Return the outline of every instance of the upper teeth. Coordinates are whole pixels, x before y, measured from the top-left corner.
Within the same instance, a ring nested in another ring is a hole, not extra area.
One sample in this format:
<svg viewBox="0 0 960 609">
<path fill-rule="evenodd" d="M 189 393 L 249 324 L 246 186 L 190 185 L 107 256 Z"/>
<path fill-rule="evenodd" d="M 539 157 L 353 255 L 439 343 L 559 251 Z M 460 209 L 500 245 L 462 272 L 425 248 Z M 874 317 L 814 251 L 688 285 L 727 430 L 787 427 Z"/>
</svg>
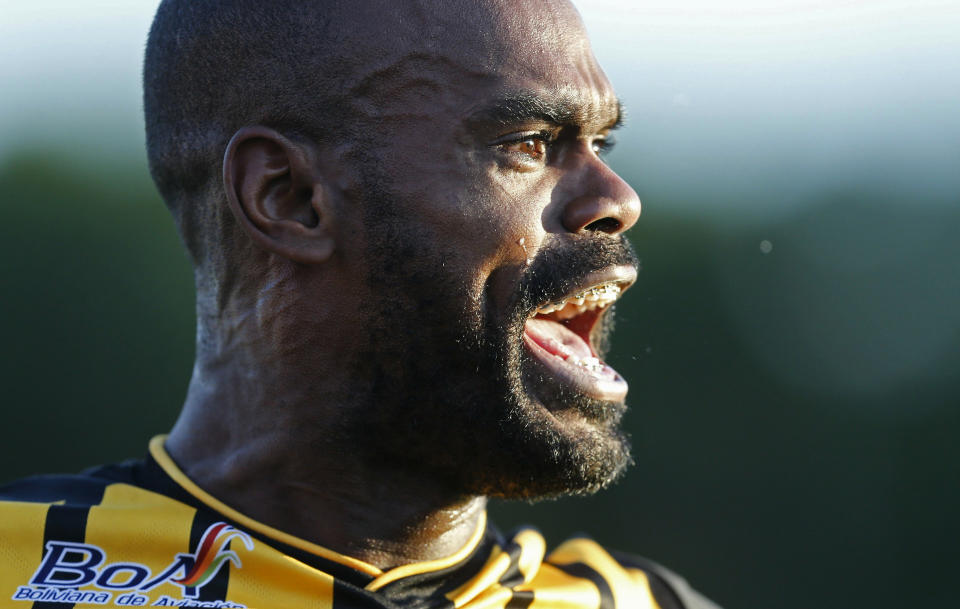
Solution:
<svg viewBox="0 0 960 609">
<path fill-rule="evenodd" d="M 593 287 L 569 297 L 562 301 L 548 304 L 537 309 L 536 314 L 547 314 L 558 312 L 556 316 L 561 320 L 571 318 L 588 310 L 606 307 L 618 298 L 622 289 L 615 283 L 608 283 Z"/>
</svg>

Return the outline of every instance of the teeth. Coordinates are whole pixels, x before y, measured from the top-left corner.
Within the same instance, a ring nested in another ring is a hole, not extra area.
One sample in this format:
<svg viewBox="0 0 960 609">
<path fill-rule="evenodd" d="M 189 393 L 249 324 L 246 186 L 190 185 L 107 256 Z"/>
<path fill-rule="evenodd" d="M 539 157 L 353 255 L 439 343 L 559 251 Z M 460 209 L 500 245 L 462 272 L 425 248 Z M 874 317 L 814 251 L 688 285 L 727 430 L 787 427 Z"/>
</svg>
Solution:
<svg viewBox="0 0 960 609">
<path fill-rule="evenodd" d="M 556 314 L 556 318 L 559 320 L 563 320 L 570 319 L 582 313 L 586 309 L 583 307 L 577 307 L 575 304 L 569 303 L 560 309 Z"/>
<path fill-rule="evenodd" d="M 556 317 L 560 320 L 569 319 L 586 311 L 605 307 L 616 300 L 622 289 L 615 283 L 609 283 L 594 287 L 574 295 L 560 302 L 550 303 L 536 310 L 536 314 L 548 314 L 557 312 Z"/>
<path fill-rule="evenodd" d="M 592 372 L 601 372 L 603 369 L 603 364 L 598 358 L 592 357 L 586 357 L 575 362 L 580 366 Z"/>
</svg>

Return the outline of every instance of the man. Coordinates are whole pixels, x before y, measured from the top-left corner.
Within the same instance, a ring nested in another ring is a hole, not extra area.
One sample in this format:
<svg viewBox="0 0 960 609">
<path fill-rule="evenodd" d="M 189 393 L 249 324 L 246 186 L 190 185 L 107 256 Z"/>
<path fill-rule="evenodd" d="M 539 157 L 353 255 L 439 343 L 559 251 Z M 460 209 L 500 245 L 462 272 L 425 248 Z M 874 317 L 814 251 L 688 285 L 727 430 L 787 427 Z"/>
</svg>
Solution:
<svg viewBox="0 0 960 609">
<path fill-rule="evenodd" d="M 418 1 L 164 0 L 159 8 L 148 42 L 144 76 L 148 152 L 152 173 L 195 264 L 198 324 L 195 367 L 181 416 L 169 435 L 152 441 L 149 458 L 71 476 L 26 479 L 3 488 L 2 593 L 10 606 L 410 607 L 710 607 L 678 578 L 648 561 L 612 555 L 588 539 L 574 539 L 549 552 L 533 529 L 503 537 L 485 518 L 486 497 L 535 498 L 596 491 L 616 480 L 630 459 L 619 425 L 627 383 L 601 359 L 610 329 L 609 305 L 636 279 L 635 258 L 622 233 L 639 217 L 640 204 L 633 190 L 605 165 L 601 155 L 621 117 L 619 103 L 592 54 L 576 11 L 565 0 Z"/>
</svg>

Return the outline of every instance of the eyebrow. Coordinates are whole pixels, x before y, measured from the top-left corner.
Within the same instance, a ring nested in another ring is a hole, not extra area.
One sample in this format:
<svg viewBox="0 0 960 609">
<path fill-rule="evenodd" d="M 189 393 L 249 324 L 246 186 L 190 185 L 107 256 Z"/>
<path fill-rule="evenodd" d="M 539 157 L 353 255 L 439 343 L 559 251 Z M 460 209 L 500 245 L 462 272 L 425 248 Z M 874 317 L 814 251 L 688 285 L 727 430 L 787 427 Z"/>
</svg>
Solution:
<svg viewBox="0 0 960 609">
<path fill-rule="evenodd" d="M 560 126 L 574 126 L 601 125 L 605 129 L 615 129 L 623 125 L 623 104 L 617 99 L 612 120 L 604 120 L 606 113 L 604 107 L 598 107 L 593 104 L 583 103 L 582 98 L 562 95 L 547 97 L 538 93 L 522 91 L 509 94 L 488 105 L 473 111 L 470 115 L 470 122 L 485 123 L 495 123 L 505 125 L 527 122 L 540 121 Z"/>
</svg>

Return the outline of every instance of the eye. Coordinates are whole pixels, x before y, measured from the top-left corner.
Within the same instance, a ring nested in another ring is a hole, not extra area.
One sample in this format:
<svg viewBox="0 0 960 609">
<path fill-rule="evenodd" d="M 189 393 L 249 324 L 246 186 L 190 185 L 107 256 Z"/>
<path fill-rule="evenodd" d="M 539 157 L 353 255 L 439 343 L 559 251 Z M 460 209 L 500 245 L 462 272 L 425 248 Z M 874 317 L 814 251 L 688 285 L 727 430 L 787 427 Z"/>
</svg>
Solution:
<svg viewBox="0 0 960 609">
<path fill-rule="evenodd" d="M 591 146 L 594 152 L 598 157 L 603 158 L 612 150 L 616 143 L 614 139 L 610 136 L 605 136 L 592 140 Z"/>
<path fill-rule="evenodd" d="M 536 132 L 511 135 L 494 144 L 498 150 L 510 156 L 515 161 L 527 165 L 537 164 L 545 162 L 550 146 L 555 138 L 550 132 Z"/>
<path fill-rule="evenodd" d="M 520 153 L 539 160 L 545 156 L 547 148 L 547 144 L 541 137 L 529 137 L 520 141 L 511 143 L 505 146 L 506 150 Z"/>
</svg>

